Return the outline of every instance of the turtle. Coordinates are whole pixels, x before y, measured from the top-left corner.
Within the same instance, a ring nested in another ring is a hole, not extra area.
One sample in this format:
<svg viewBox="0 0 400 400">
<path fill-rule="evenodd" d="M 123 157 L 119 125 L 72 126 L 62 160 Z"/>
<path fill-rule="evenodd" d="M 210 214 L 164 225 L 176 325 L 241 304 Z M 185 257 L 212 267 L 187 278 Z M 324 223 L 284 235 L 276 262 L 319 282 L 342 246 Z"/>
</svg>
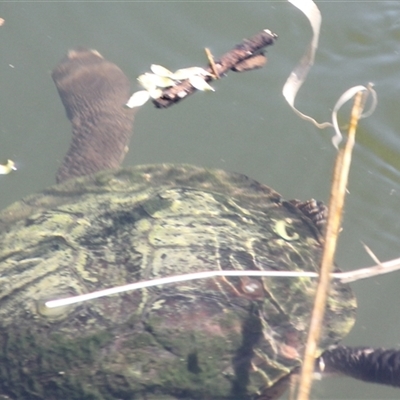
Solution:
<svg viewBox="0 0 400 400">
<path fill-rule="evenodd" d="M 122 108 L 129 97 L 129 81 L 120 69 L 93 50 L 80 48 L 70 51 L 52 73 L 73 130 L 72 144 L 57 174 L 58 184 L 13 204 L 0 213 L 0 399 L 24 400 L 211 399 L 265 400 L 279 398 L 288 385 L 291 376 L 299 371 L 317 281 L 311 278 L 217 277 L 153 287 L 56 308 L 45 307 L 48 300 L 73 296 L 143 280 L 208 270 L 265 270 L 318 271 L 323 246 L 324 206 L 316 201 L 287 201 L 271 188 L 242 174 L 184 164 L 162 164 L 119 167 L 126 153 L 135 111 Z M 355 323 L 356 299 L 349 285 L 334 280 L 331 288 L 316 366 L 345 373 L 361 379 L 399 386 L 399 352 L 345 347 L 338 345 Z"/>
</svg>

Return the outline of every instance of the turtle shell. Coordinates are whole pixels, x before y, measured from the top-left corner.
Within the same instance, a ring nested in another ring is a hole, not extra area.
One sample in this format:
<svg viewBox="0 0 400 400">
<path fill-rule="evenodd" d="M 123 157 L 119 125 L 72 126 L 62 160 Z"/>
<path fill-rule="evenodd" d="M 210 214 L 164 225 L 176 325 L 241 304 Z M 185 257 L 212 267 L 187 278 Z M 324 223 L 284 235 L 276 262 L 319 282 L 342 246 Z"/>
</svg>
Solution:
<svg viewBox="0 0 400 400">
<path fill-rule="evenodd" d="M 0 394 L 12 399 L 60 400 L 159 399 L 231 399 L 263 397 L 269 388 L 299 366 L 310 317 L 316 280 L 307 278 L 215 278 L 184 282 L 138 290 L 50 310 L 43 305 L 48 300 L 72 296 L 143 280 L 206 270 L 318 270 L 321 253 L 319 232 L 306 216 L 272 189 L 243 175 L 185 165 L 162 164 L 132 167 L 67 181 L 13 204 L 0 214 L 0 360 Z M 352 327 L 355 317 L 355 299 L 348 285 L 333 282 L 326 312 L 321 350 L 340 341 Z"/>
</svg>

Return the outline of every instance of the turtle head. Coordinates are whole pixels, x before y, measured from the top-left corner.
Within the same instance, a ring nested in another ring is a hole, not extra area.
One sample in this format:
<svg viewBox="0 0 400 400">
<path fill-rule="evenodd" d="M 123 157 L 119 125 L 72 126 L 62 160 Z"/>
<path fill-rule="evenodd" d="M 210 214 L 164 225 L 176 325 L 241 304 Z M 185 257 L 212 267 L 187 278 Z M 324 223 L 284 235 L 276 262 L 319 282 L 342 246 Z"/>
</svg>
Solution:
<svg viewBox="0 0 400 400">
<path fill-rule="evenodd" d="M 97 51 L 80 47 L 69 51 L 52 72 L 52 76 L 72 127 L 72 140 L 68 151 L 57 173 L 57 182 L 61 182 L 71 178 L 91 174 L 104 169 L 116 168 L 120 166 L 127 152 L 132 131 L 134 116 L 136 109 L 128 109 L 124 107 L 130 96 L 130 81 L 119 67 L 106 59 Z"/>
</svg>

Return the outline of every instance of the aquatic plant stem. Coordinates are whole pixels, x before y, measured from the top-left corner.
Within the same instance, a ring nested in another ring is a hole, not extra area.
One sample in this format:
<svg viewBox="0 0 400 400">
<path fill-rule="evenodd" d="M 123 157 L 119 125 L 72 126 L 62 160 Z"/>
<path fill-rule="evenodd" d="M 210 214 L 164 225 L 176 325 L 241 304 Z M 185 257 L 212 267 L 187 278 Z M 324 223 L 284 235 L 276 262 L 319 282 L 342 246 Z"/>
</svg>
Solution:
<svg viewBox="0 0 400 400">
<path fill-rule="evenodd" d="M 314 302 L 314 306 L 312 314 L 307 342 L 304 355 L 297 400 L 308 400 L 311 388 L 315 359 L 318 355 L 317 353 L 327 298 L 329 293 L 329 288 L 334 257 L 338 236 L 340 231 L 342 215 L 351 161 L 351 156 L 355 141 L 355 136 L 357 124 L 362 112 L 362 92 L 358 92 L 355 97 L 354 103 L 351 114 L 351 118 L 347 141 L 344 147 L 339 149 L 334 168 L 330 199 L 329 204 L 329 211 L 325 237 L 325 243 L 323 252 L 319 279 Z"/>
</svg>

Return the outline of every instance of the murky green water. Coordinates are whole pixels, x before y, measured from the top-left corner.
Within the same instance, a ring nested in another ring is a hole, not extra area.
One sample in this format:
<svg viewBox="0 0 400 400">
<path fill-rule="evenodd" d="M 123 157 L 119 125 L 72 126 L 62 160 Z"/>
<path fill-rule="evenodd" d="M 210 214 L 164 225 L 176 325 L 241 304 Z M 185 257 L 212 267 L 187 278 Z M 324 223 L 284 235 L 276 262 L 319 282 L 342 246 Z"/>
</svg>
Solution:
<svg viewBox="0 0 400 400">
<path fill-rule="evenodd" d="M 269 49 L 267 68 L 240 75 L 235 73 L 214 84 L 217 90 L 214 94 L 199 93 L 169 110 L 155 110 L 149 103 L 138 114 L 131 150 L 125 163 L 184 162 L 242 172 L 272 186 L 287 198 L 317 198 L 327 201 L 334 150 L 330 143 L 331 131 L 320 131 L 296 117 L 283 100 L 281 90 L 288 74 L 303 52 L 311 31 L 305 18 L 288 3 L 266 2 L 165 2 L 1 3 L 0 15 L 6 22 L 0 29 L 0 159 L 12 158 L 20 165 L 17 173 L 0 177 L 0 208 L 27 194 L 53 184 L 55 171 L 68 146 L 70 127 L 50 76 L 51 69 L 69 48 L 82 45 L 97 49 L 107 58 L 117 63 L 133 80 L 154 62 L 172 69 L 205 63 L 202 47 L 210 47 L 217 56 L 245 38 L 267 27 L 280 36 L 276 45 Z M 381 260 L 399 257 L 400 221 L 399 215 L 400 183 L 400 113 L 398 109 L 400 82 L 400 1 L 352 2 L 318 2 L 323 18 L 320 46 L 315 65 L 298 97 L 298 107 L 321 121 L 327 119 L 336 99 L 350 86 L 373 81 L 380 101 L 374 116 L 361 122 L 354 154 L 343 231 L 337 257 L 338 262 L 345 270 L 373 264 L 362 248 L 361 242 L 367 243 Z M 400 346 L 400 272 L 395 274 L 353 284 L 359 300 L 359 312 L 356 326 L 345 342 L 352 345 Z M 325 379 L 315 385 L 313 398 L 336 399 L 400 399 L 400 391 L 341 378 Z"/>
</svg>

